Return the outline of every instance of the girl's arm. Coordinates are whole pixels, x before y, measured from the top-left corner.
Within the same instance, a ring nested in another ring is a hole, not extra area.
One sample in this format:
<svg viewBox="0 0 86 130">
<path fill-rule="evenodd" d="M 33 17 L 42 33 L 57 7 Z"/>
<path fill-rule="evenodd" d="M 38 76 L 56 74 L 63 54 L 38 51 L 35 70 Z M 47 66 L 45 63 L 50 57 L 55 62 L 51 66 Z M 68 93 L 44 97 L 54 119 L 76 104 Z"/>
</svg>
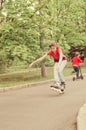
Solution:
<svg viewBox="0 0 86 130">
<path fill-rule="evenodd" d="M 79 58 L 79 62 L 82 63 L 82 61 L 80 57 Z"/>
<path fill-rule="evenodd" d="M 38 62 L 42 61 L 43 60 L 48 56 L 47 53 L 46 54 L 33 62 L 29 65 L 29 69 L 30 68 L 35 64 Z"/>
</svg>

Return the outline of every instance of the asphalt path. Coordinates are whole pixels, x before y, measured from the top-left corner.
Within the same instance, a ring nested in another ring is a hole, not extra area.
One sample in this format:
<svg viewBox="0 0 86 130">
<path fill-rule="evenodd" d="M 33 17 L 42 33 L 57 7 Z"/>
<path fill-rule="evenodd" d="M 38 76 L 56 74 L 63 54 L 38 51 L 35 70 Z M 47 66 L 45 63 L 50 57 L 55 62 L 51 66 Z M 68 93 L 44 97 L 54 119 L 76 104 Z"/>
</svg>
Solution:
<svg viewBox="0 0 86 130">
<path fill-rule="evenodd" d="M 84 80 L 80 80 L 74 81 L 70 78 L 67 79 L 66 84 L 66 90 L 64 94 L 58 95 L 57 92 L 54 91 L 50 89 L 50 83 L 48 83 L 41 85 L 37 85 L 33 87 L 30 87 L 17 90 L 9 91 L 2 93 L 0 93 L 0 130 L 76 130 L 76 124 L 78 112 L 80 108 L 86 101 L 86 77 L 84 77 Z"/>
</svg>

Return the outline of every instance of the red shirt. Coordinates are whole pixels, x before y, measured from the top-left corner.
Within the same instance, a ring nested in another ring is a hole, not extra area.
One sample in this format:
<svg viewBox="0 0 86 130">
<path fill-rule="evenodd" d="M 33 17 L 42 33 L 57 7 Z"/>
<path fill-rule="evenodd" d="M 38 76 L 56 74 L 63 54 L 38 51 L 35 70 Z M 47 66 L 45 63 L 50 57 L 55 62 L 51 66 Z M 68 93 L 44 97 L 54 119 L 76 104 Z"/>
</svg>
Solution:
<svg viewBox="0 0 86 130">
<path fill-rule="evenodd" d="M 48 53 L 46 53 L 54 59 L 54 60 L 58 60 L 59 62 L 61 48 L 56 48 L 56 52 L 51 51 L 53 50 L 48 51 Z M 63 59 L 66 60 L 67 59 L 65 55 L 63 55 Z"/>
<path fill-rule="evenodd" d="M 78 56 L 76 56 L 72 58 L 72 65 L 75 66 L 79 66 L 79 65 L 82 61 L 80 57 Z"/>
</svg>

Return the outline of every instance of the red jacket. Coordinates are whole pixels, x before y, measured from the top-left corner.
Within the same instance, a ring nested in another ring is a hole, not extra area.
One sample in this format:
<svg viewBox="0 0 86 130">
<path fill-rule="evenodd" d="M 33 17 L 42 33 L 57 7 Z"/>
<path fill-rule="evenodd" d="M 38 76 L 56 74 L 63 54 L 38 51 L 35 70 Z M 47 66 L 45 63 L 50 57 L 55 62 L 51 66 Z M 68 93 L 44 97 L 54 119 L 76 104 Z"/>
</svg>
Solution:
<svg viewBox="0 0 86 130">
<path fill-rule="evenodd" d="M 82 61 L 80 57 L 78 56 L 76 56 L 72 58 L 72 65 L 75 66 L 79 66 Z"/>
<path fill-rule="evenodd" d="M 53 51 L 49 50 L 47 54 L 47 55 L 51 56 L 54 60 L 59 60 L 60 52 L 61 50 L 62 52 L 61 48 L 56 48 L 56 52 L 54 53 Z M 64 54 L 63 56 L 63 59 L 66 60 L 67 60 L 67 58 Z"/>
</svg>

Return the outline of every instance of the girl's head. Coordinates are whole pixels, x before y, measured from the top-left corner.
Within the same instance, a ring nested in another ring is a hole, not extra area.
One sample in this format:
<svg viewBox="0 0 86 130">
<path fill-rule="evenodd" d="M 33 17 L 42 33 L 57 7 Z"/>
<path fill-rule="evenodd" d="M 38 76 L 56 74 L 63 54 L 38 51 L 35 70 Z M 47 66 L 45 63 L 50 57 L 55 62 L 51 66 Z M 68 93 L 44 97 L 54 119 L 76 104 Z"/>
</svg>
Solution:
<svg viewBox="0 0 86 130">
<path fill-rule="evenodd" d="M 51 42 L 49 46 L 52 51 L 56 51 L 56 49 L 58 46 L 59 45 L 55 42 Z"/>
<path fill-rule="evenodd" d="M 80 53 L 79 52 L 75 52 L 75 56 L 80 56 Z"/>
</svg>

